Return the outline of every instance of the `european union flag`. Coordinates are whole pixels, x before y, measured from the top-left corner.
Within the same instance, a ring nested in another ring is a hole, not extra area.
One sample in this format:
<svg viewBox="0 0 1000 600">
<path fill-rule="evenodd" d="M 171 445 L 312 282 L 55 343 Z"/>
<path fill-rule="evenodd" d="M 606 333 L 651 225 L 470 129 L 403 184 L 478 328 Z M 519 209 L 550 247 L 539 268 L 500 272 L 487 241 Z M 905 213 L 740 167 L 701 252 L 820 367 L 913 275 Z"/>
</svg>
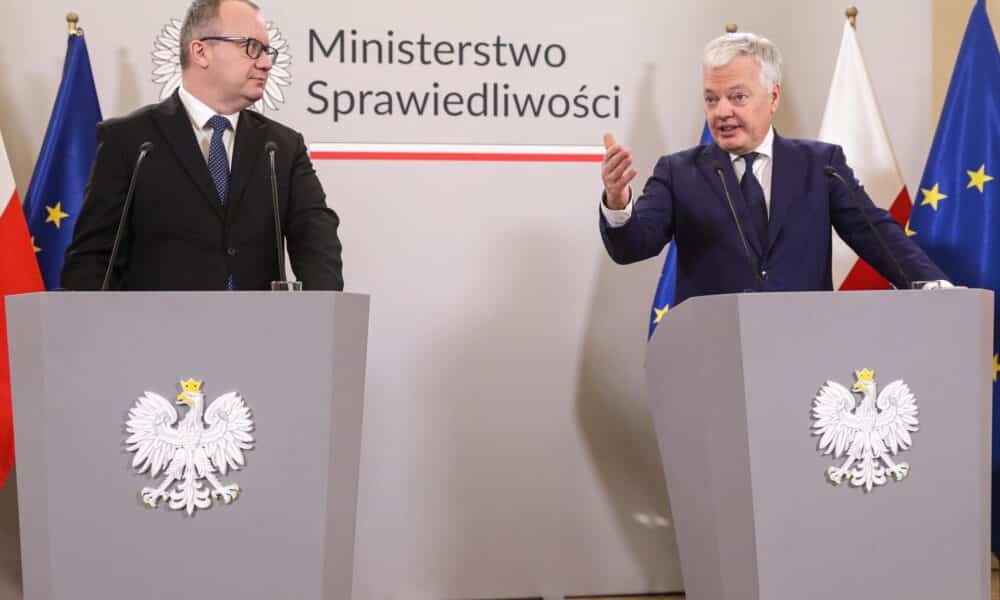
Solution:
<svg viewBox="0 0 1000 600">
<path fill-rule="evenodd" d="M 96 151 L 96 125 L 102 119 L 85 40 L 81 32 L 69 35 L 62 79 L 40 153 L 27 193 L 25 205 L 26 215 L 40 269 L 47 289 L 60 288 L 60 275 L 65 251 L 70 242 L 74 226 L 81 207 L 84 190 Z"/>
<path fill-rule="evenodd" d="M 955 283 L 971 287 L 1000 290 L 1000 181 L 993 180 L 1000 172 L 1000 57 L 983 0 L 979 0 L 973 9 L 951 79 L 945 103 L 919 189 L 918 200 L 911 215 L 910 229 L 915 240 Z M 1000 405 L 997 392 L 998 339 L 994 331 L 993 443 L 992 454 L 993 489 L 992 548 L 995 553 L 1000 549 L 1000 467 Z"/>
<path fill-rule="evenodd" d="M 651 338 L 656 328 L 663 317 L 674 304 L 676 288 L 676 273 L 677 269 L 675 244 L 671 243 L 668 249 L 651 308 L 648 337 Z M 714 142 L 706 122 L 703 128 L 700 144 L 708 144 Z"/>
</svg>

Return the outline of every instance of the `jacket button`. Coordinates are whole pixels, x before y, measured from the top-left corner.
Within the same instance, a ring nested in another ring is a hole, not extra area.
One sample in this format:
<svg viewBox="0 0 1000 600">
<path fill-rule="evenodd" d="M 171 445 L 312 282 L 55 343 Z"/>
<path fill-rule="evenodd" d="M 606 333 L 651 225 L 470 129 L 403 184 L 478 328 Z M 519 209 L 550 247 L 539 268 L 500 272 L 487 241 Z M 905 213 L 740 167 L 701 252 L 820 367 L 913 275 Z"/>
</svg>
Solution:
<svg viewBox="0 0 1000 600">
<path fill-rule="evenodd" d="M 238 252 L 236 248 L 231 247 L 226 250 L 227 254 L 232 257 L 237 256 Z"/>
</svg>

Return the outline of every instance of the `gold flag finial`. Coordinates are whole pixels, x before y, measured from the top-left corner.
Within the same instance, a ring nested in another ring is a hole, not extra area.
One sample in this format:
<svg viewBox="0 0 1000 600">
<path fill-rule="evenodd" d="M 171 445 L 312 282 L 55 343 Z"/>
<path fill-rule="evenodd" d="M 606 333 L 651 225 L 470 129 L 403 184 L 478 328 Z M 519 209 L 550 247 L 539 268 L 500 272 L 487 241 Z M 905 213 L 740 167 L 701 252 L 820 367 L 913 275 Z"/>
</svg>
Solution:
<svg viewBox="0 0 1000 600">
<path fill-rule="evenodd" d="M 738 31 L 738 26 L 734 23 L 730 23 L 726 25 L 725 29 L 726 33 L 730 34 L 735 33 Z"/>
<path fill-rule="evenodd" d="M 76 12 L 71 12 L 66 15 L 66 19 L 68 28 L 68 35 L 82 35 L 83 33 L 82 29 L 78 27 L 79 20 L 79 16 Z"/>
<path fill-rule="evenodd" d="M 852 28 L 856 29 L 856 24 L 857 16 L 859 12 L 857 7 L 851 5 L 845 12 L 846 17 L 849 21 Z"/>
</svg>

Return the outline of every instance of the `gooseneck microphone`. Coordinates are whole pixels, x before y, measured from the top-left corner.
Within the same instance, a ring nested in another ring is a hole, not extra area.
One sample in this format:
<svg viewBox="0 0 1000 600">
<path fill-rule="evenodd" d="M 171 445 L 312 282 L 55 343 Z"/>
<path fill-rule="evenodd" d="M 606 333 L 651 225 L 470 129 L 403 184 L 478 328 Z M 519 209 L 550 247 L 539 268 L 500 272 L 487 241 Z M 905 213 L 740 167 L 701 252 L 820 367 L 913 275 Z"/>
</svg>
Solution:
<svg viewBox="0 0 1000 600">
<path fill-rule="evenodd" d="M 268 160 L 268 173 L 270 184 L 274 222 L 274 228 L 279 280 L 271 282 L 271 290 L 277 290 L 296 291 L 301 289 L 301 283 L 287 281 L 286 273 L 284 243 L 281 225 L 276 173 L 276 159 L 277 145 L 272 139 L 265 143 L 264 149 Z"/>
<path fill-rule="evenodd" d="M 854 189 L 837 171 L 832 165 L 826 165 L 823 170 L 825 174 L 838 180 L 847 190 L 852 200 L 864 218 L 867 225 L 877 240 L 883 252 L 889 259 L 895 267 L 899 274 L 907 289 L 912 288 L 912 282 L 903 269 L 893 253 L 890 250 L 884 239 L 872 222 L 861 202 L 857 197 Z"/>
<path fill-rule="evenodd" d="M 147 155 L 152 152 L 154 148 L 154 144 L 149 141 L 145 141 L 140 145 L 138 155 L 135 163 L 126 197 L 124 202 L 120 219 L 113 244 L 108 265 L 105 274 L 101 288 L 102 292 L 108 290 L 111 276 L 118 254 L 122 237 L 124 233 L 133 197 L 141 164 Z"/>
<path fill-rule="evenodd" d="M 727 201 L 742 244 L 744 249 L 748 267 L 757 285 L 757 291 L 763 290 L 763 281 L 752 257 L 748 242 L 737 214 L 726 182 L 723 167 L 718 161 L 711 162 L 711 168 L 718 176 L 722 184 Z"/>
</svg>

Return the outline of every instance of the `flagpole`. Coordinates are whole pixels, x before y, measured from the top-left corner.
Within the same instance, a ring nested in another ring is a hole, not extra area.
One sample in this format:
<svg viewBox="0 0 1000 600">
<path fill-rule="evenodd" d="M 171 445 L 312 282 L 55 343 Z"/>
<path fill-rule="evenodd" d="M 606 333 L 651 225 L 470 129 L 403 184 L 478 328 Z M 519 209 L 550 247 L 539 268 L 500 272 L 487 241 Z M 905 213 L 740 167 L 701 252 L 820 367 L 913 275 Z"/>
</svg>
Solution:
<svg viewBox="0 0 1000 600">
<path fill-rule="evenodd" d="M 83 36 L 83 29 L 78 26 L 79 20 L 79 16 L 76 12 L 67 13 L 66 18 L 68 30 L 68 35 L 72 35 Z"/>
<path fill-rule="evenodd" d="M 856 30 L 856 22 L 859 11 L 856 6 L 851 6 L 845 10 L 845 15 L 850 23 L 851 27 Z"/>
</svg>

